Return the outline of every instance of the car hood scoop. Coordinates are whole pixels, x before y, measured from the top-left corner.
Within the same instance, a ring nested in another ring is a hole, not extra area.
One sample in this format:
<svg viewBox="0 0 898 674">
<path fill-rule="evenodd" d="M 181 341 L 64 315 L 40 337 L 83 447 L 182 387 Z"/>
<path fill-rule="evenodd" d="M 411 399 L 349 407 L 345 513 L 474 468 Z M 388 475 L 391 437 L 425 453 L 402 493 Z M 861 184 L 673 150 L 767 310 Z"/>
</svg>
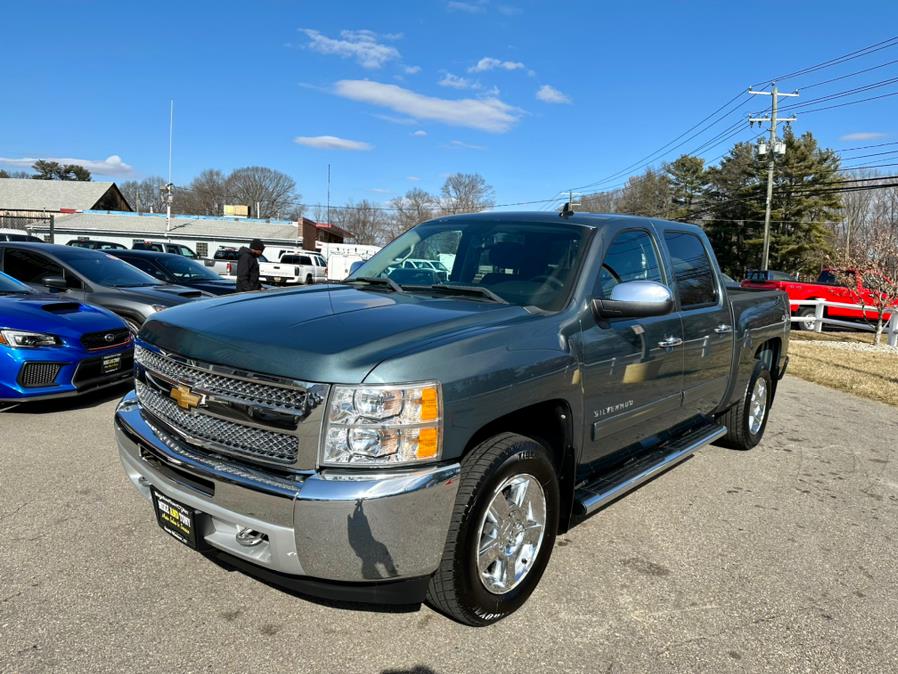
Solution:
<svg viewBox="0 0 898 674">
<path fill-rule="evenodd" d="M 74 302 L 53 302 L 45 304 L 41 307 L 44 311 L 55 314 L 71 313 L 81 311 L 81 304 Z"/>
</svg>

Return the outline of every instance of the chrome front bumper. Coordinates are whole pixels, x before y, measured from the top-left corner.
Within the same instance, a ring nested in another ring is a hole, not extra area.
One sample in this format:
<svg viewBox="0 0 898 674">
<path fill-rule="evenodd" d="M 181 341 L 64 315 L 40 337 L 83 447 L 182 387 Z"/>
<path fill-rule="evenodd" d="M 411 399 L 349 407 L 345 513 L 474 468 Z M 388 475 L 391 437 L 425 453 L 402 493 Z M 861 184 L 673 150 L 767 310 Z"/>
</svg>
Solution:
<svg viewBox="0 0 898 674">
<path fill-rule="evenodd" d="M 333 581 L 364 583 L 416 578 L 434 573 L 442 556 L 458 486 L 459 464 L 376 473 L 329 469 L 311 473 L 288 476 L 203 454 L 157 431 L 146 421 L 133 390 L 122 399 L 115 414 L 115 433 L 121 460 L 129 479 L 148 501 L 151 487 L 205 514 L 199 533 L 210 546 L 274 572 Z M 248 528 L 266 536 L 263 542 L 250 548 L 238 542 L 235 534 Z"/>
</svg>

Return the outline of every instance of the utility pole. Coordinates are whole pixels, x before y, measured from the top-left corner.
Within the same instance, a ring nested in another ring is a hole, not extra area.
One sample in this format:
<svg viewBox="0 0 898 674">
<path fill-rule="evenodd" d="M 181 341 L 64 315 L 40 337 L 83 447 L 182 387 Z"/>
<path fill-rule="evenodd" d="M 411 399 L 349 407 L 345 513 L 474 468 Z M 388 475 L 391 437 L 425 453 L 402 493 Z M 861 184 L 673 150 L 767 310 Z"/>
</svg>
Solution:
<svg viewBox="0 0 898 674">
<path fill-rule="evenodd" d="M 169 140 L 168 180 L 167 184 L 161 189 L 166 205 L 166 240 L 170 238 L 169 233 L 171 229 L 171 207 L 173 199 L 172 166 L 172 150 L 173 128 L 173 98 L 170 102 L 170 117 Z"/>
<path fill-rule="evenodd" d="M 756 123 L 770 122 L 769 144 L 767 150 L 769 156 L 766 204 L 762 261 L 762 269 L 767 271 L 769 260 L 770 234 L 770 227 L 775 161 L 775 156 L 778 152 L 777 135 L 777 125 L 781 122 L 789 123 L 796 121 L 796 117 L 782 118 L 777 118 L 779 96 L 790 97 L 800 96 L 798 92 L 787 93 L 778 91 L 775 83 L 771 83 L 771 91 L 755 91 L 749 88 L 748 93 L 754 95 L 770 95 L 772 99 L 771 113 L 770 117 L 756 118 L 749 117 L 749 122 L 752 127 Z M 786 151 L 783 145 L 781 155 Z"/>
<path fill-rule="evenodd" d="M 327 166 L 327 191 L 326 214 L 327 221 L 330 225 L 331 222 L 330 211 L 330 195 L 331 173 L 331 166 L 329 163 Z"/>
</svg>

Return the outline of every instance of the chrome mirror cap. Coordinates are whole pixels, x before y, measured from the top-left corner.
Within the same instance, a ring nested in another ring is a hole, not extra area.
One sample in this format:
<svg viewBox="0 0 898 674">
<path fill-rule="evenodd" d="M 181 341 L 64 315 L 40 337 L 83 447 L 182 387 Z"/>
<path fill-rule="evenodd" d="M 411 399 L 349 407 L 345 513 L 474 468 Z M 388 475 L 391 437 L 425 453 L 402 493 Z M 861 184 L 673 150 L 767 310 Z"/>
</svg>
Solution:
<svg viewBox="0 0 898 674">
<path fill-rule="evenodd" d="M 604 299 L 596 299 L 592 301 L 593 310 L 597 318 L 601 319 L 620 318 L 639 318 L 663 315 L 672 312 L 674 305 L 672 293 L 668 287 L 658 282 L 645 280 L 637 280 L 618 284 L 612 289 L 610 298 Z"/>
</svg>

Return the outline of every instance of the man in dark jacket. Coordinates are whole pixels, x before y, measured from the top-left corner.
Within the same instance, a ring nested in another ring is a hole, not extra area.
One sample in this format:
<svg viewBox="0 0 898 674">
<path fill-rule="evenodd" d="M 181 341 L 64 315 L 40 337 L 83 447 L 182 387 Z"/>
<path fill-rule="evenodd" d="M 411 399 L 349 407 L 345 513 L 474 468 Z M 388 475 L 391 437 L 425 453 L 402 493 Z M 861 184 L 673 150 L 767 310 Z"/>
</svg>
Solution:
<svg viewBox="0 0 898 674">
<path fill-rule="evenodd" d="M 257 258 L 262 255 L 265 247 L 262 241 L 258 239 L 253 239 L 250 244 L 249 248 L 242 246 L 238 252 L 237 279 L 236 285 L 238 292 L 261 290 L 262 286 L 259 280 L 259 264 Z"/>
</svg>

